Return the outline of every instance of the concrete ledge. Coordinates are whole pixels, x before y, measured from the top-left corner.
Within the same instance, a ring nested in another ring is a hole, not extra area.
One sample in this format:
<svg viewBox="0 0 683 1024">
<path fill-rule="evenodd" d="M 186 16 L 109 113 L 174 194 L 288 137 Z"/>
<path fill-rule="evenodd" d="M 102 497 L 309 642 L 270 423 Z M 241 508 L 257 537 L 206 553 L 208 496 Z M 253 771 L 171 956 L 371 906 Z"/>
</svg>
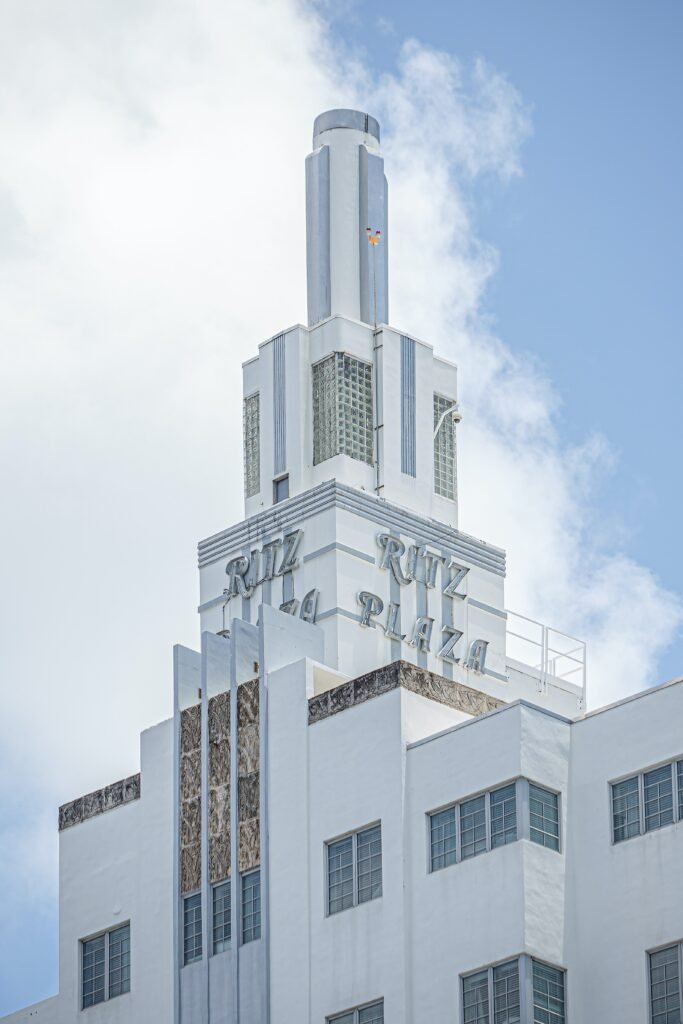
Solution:
<svg viewBox="0 0 683 1024">
<path fill-rule="evenodd" d="M 60 806 L 59 811 L 59 832 L 86 820 L 140 798 L 141 790 L 141 777 L 139 773 L 119 781 Z"/>
<path fill-rule="evenodd" d="M 308 706 L 308 724 L 312 725 L 333 715 L 400 687 L 476 717 L 504 706 L 504 702 L 479 691 L 402 660 L 398 660 L 309 699 Z"/>
</svg>

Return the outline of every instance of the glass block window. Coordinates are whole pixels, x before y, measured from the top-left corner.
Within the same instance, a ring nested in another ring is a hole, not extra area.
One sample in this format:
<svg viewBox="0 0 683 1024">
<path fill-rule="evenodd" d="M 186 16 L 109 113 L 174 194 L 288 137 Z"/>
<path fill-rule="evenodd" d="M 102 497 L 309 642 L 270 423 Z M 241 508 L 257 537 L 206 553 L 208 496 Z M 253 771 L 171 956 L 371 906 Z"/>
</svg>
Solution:
<svg viewBox="0 0 683 1024">
<path fill-rule="evenodd" d="M 491 847 L 496 848 L 517 840 L 516 787 L 513 783 L 490 793 Z"/>
<path fill-rule="evenodd" d="M 672 765 L 670 764 L 645 773 L 643 779 L 644 793 L 645 832 L 660 828 L 674 821 L 672 770 Z"/>
<path fill-rule="evenodd" d="M 109 968 L 108 972 L 109 984 L 108 996 L 111 998 L 130 991 L 130 925 L 128 924 L 109 932 Z"/>
<path fill-rule="evenodd" d="M 260 489 L 260 397 L 258 392 L 245 398 L 243 404 L 243 432 L 245 493 L 247 498 L 251 497 L 259 493 Z"/>
<path fill-rule="evenodd" d="M 229 879 L 213 887 L 212 899 L 213 903 L 212 925 L 213 935 L 213 953 L 217 954 L 229 948 L 231 943 L 231 884 Z"/>
<path fill-rule="evenodd" d="M 612 785 L 612 799 L 613 839 L 615 843 L 631 837 L 640 834 L 640 812 L 639 781 L 637 776 Z"/>
<path fill-rule="evenodd" d="M 493 1024 L 518 1024 L 521 1020 L 520 1001 L 519 962 L 515 960 L 494 967 L 492 980 L 493 990 Z"/>
<path fill-rule="evenodd" d="M 647 832 L 652 831 L 683 820 L 683 761 L 679 760 L 643 772 L 626 779 L 611 784 L 612 804 L 612 837 L 615 844 Z"/>
<path fill-rule="evenodd" d="M 651 1024 L 682 1024 L 683 1000 L 681 985 L 681 947 L 676 945 L 650 954 L 649 958 L 650 974 L 650 990 Z"/>
<path fill-rule="evenodd" d="M 464 1024 L 489 1024 L 489 971 L 486 970 L 463 979 L 463 1018 Z"/>
<path fill-rule="evenodd" d="M 334 914 L 382 895 L 382 859 L 381 826 L 379 824 L 327 844 L 327 880 L 328 898 L 327 902 L 328 914 Z"/>
<path fill-rule="evenodd" d="M 456 809 L 454 806 L 430 815 L 430 847 L 431 871 L 438 870 L 456 862 Z"/>
<path fill-rule="evenodd" d="M 115 997 L 130 991 L 131 964 L 130 947 L 130 924 L 125 924 L 93 938 L 81 942 L 81 1006 L 85 1008 Z"/>
<path fill-rule="evenodd" d="M 339 453 L 369 464 L 373 465 L 373 421 L 372 366 L 345 353 L 335 352 L 312 366 L 313 410 L 313 461 L 316 466 Z"/>
<path fill-rule="evenodd" d="M 561 970 L 533 960 L 532 965 L 533 991 L 533 1024 L 565 1024 L 565 973 Z"/>
<path fill-rule="evenodd" d="M 485 794 L 460 804 L 461 858 L 465 859 L 472 857 L 487 850 L 487 839 Z"/>
<path fill-rule="evenodd" d="M 559 851 L 559 802 L 557 794 L 530 783 L 529 788 L 529 803 L 530 837 L 532 841 L 551 849 Z"/>
<path fill-rule="evenodd" d="M 246 943 L 261 938 L 261 899 L 260 870 L 256 870 L 242 876 L 242 942 Z"/>
<path fill-rule="evenodd" d="M 184 964 L 187 965 L 202 958 L 202 919 L 201 894 L 197 893 L 184 899 L 183 914 L 183 936 Z"/>
<path fill-rule="evenodd" d="M 327 1024 L 384 1024 L 384 1012 L 383 999 L 371 1004 L 327 1018 Z"/>
<path fill-rule="evenodd" d="M 434 393 L 434 429 L 436 433 L 434 439 L 434 492 L 439 495 L 452 500 L 456 500 L 456 427 L 454 418 L 447 412 L 455 406 L 455 401 Z"/>
<path fill-rule="evenodd" d="M 102 935 L 96 938 L 82 942 L 82 1003 L 83 1009 L 105 1000 L 105 955 L 106 935 Z"/>
</svg>

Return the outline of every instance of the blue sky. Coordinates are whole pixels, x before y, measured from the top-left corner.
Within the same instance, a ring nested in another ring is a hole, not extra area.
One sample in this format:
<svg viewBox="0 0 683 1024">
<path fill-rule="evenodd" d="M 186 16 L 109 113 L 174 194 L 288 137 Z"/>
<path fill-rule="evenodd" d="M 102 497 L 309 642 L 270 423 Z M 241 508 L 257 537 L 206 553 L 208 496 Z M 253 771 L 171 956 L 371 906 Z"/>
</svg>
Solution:
<svg viewBox="0 0 683 1024">
<path fill-rule="evenodd" d="M 607 525 L 638 560 L 651 567 L 670 588 L 680 592 L 683 566 L 678 509 L 682 501 L 680 388 L 683 377 L 683 324 L 679 297 L 683 275 L 683 217 L 681 103 L 683 99 L 683 6 L 675 0 L 575 2 L 481 0 L 412 3 L 372 0 L 348 6 L 335 25 L 351 47 L 375 65 L 390 68 L 406 35 L 467 58 L 481 56 L 506 74 L 532 109 L 533 135 L 524 145 L 524 176 L 502 189 L 489 179 L 480 183 L 474 213 L 482 235 L 500 249 L 501 267 L 488 288 L 487 308 L 509 347 L 536 355 L 563 399 L 558 421 L 563 436 L 576 440 L 595 430 L 607 436 L 615 452 L 614 468 L 593 497 Z M 661 660 L 662 679 L 683 674 L 683 642 L 680 638 Z"/>
<path fill-rule="evenodd" d="M 0 723 L 0 872 L 6 927 L 0 930 L 0 1014 L 52 994 L 57 985 L 57 804 L 138 770 L 138 732 L 170 713 L 172 643 L 197 646 L 195 542 L 241 518 L 240 459 L 225 439 L 241 435 L 239 366 L 265 337 L 305 316 L 302 185 L 313 116 L 325 108 L 356 103 L 380 114 L 388 154 L 393 252 L 398 260 L 391 302 L 404 326 L 458 361 L 465 416 L 462 446 L 465 528 L 508 548 L 516 609 L 587 633 L 599 700 L 682 674 L 681 595 L 679 407 L 683 209 L 680 190 L 683 5 L 672 2 L 434 0 L 325 4 L 327 27 L 294 0 L 207 0 L 203 5 L 41 0 L 7 0 L 0 46 L 0 268 L 0 336 L 12 339 L 0 385 L 0 465 L 11 486 L 0 508 L 7 584 L 0 595 L 3 713 Z M 437 97 L 470 138 L 476 172 L 466 181 L 439 150 L 440 189 L 426 197 L 424 232 L 406 216 L 406 197 L 424 200 L 424 170 L 406 160 L 421 125 L 435 123 L 428 99 L 416 97 L 404 43 L 413 37 L 437 91 L 440 62 L 486 60 L 507 134 L 488 151 L 475 88 L 466 72 L 456 93 Z M 432 310 L 452 290 L 478 328 L 469 349 L 458 316 Z M 467 233 L 462 252 L 453 238 L 426 252 L 439 220 L 439 207 Z M 251 153 L 277 152 L 278 190 L 258 176 L 275 162 L 242 160 L 235 139 Z M 602 437 L 600 468 L 583 479 L 580 463 L 594 437 Z M 495 419 L 477 391 L 477 367 L 484 361 Z M 500 266 L 489 276 L 481 242 L 498 250 Z M 352 68 L 354 58 L 370 73 L 367 95 Z M 520 104 L 528 113 L 532 134 L 519 121 Z M 517 493 L 527 496 L 523 516 L 518 516 Z M 519 568 L 532 583 L 519 589 Z"/>
</svg>

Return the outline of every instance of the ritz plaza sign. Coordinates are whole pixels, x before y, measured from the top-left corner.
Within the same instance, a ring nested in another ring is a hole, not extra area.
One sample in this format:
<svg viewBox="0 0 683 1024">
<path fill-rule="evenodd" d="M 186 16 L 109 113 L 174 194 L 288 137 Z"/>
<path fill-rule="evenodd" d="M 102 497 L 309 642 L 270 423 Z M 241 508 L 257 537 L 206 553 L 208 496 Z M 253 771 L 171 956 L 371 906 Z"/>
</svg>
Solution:
<svg viewBox="0 0 683 1024">
<path fill-rule="evenodd" d="M 376 538 L 379 549 L 378 568 L 389 573 L 401 589 L 420 582 L 429 590 L 437 589 L 438 569 L 443 566 L 441 594 L 454 602 L 465 600 L 466 594 L 460 589 L 470 570 L 451 557 L 430 551 L 426 545 L 415 543 L 407 547 L 403 541 L 386 533 L 379 533 Z M 264 544 L 262 548 L 251 550 L 249 555 L 240 555 L 228 560 L 225 571 L 228 577 L 228 586 L 223 590 L 227 602 L 235 597 L 251 598 L 258 587 L 280 577 L 286 577 L 300 567 L 299 553 L 304 531 L 299 529 Z M 390 601 L 387 606 L 380 596 L 368 590 L 361 590 L 356 597 L 360 608 L 359 625 L 368 629 L 381 628 L 388 639 L 407 643 L 421 652 L 428 653 L 432 651 L 434 618 L 427 615 L 417 616 L 408 633 L 401 633 L 401 598 Z M 443 623 L 434 654 L 439 658 L 453 664 L 463 663 L 466 668 L 484 672 L 488 641 L 479 638 L 472 640 L 466 653 L 458 649 L 464 632 L 451 625 Z M 318 589 L 309 590 L 301 600 L 294 598 L 293 594 L 279 605 L 280 610 L 312 623 L 316 621 L 319 593 Z"/>
</svg>

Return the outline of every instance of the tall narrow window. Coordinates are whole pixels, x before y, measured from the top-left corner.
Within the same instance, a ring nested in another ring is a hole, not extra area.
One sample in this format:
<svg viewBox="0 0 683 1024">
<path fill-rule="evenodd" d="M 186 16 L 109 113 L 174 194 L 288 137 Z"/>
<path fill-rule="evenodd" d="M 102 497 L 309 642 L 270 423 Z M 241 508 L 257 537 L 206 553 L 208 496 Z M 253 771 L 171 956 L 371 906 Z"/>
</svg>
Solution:
<svg viewBox="0 0 683 1024">
<path fill-rule="evenodd" d="M 516 795 L 516 787 L 513 783 L 490 793 L 491 847 L 496 848 L 517 840 Z"/>
<path fill-rule="evenodd" d="M 645 830 L 649 831 L 660 828 L 673 822 L 674 818 L 672 777 L 672 765 L 668 764 L 644 774 L 644 796 Z"/>
<path fill-rule="evenodd" d="M 338 454 L 342 454 L 371 465 L 373 461 L 373 423 L 372 366 L 345 353 L 335 352 L 312 366 L 313 407 L 313 460 L 315 466 Z"/>
<path fill-rule="evenodd" d="M 261 938 L 261 898 L 260 871 L 258 869 L 242 876 L 242 942 L 246 943 Z"/>
<path fill-rule="evenodd" d="M 201 894 L 197 893 L 184 899 L 184 936 L 184 964 L 187 965 L 202 958 L 202 919 Z"/>
<path fill-rule="evenodd" d="M 438 870 L 456 862 L 456 809 L 454 806 L 430 815 L 431 870 Z"/>
<path fill-rule="evenodd" d="M 533 960 L 532 965 L 533 987 L 533 1024 L 565 1024 L 565 982 L 564 971 Z"/>
<path fill-rule="evenodd" d="M 455 401 L 434 393 L 434 490 L 436 494 L 452 500 L 456 500 L 456 427 L 451 411 L 455 406 Z"/>
<path fill-rule="evenodd" d="M 382 893 L 382 857 L 381 826 L 379 824 L 327 844 L 327 864 L 328 914 L 332 915 L 356 905 L 380 897 Z"/>
<path fill-rule="evenodd" d="M 489 1024 L 489 972 L 486 970 L 463 979 L 463 1018 L 464 1024 Z"/>
<path fill-rule="evenodd" d="M 493 988 L 494 1024 L 519 1024 L 521 1019 L 520 1012 L 520 1000 L 519 967 L 518 961 L 514 960 L 494 967 L 492 980 Z"/>
<path fill-rule="evenodd" d="M 486 851 L 487 847 L 485 794 L 460 804 L 461 858 L 466 859 Z"/>
<path fill-rule="evenodd" d="M 650 954 L 650 990 L 651 1024 L 680 1024 L 682 1019 L 683 1001 L 681 990 L 681 977 L 680 964 L 681 950 L 680 946 L 672 946 Z"/>
<path fill-rule="evenodd" d="M 401 470 L 404 474 L 416 477 L 416 375 L 415 356 L 416 344 L 414 340 L 405 336 L 401 336 Z"/>
<path fill-rule="evenodd" d="M 640 817 L 639 784 L 637 776 L 612 785 L 612 794 L 613 838 L 616 843 L 640 834 Z"/>
<path fill-rule="evenodd" d="M 231 943 L 231 884 L 229 879 L 213 887 L 213 953 L 217 954 L 229 948 Z"/>
<path fill-rule="evenodd" d="M 553 850 L 559 850 L 559 802 L 557 794 L 530 783 L 529 790 L 530 840 Z"/>
<path fill-rule="evenodd" d="M 126 993 L 130 991 L 131 966 L 130 951 L 130 924 L 125 924 L 93 938 L 81 941 L 81 1007 L 85 1008 Z"/>
<path fill-rule="evenodd" d="M 259 393 L 257 392 L 244 399 L 243 408 L 244 464 L 245 492 L 247 498 L 258 494 L 260 490 L 260 400 Z"/>
</svg>

